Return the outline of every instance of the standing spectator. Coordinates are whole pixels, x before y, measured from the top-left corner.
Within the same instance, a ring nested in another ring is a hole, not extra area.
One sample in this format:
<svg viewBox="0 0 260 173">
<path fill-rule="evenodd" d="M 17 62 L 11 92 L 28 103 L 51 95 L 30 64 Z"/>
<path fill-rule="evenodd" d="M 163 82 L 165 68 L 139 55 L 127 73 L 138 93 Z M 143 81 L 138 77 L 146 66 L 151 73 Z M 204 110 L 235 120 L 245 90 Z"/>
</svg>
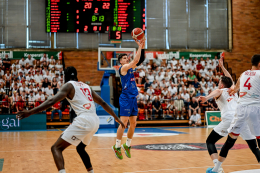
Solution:
<svg viewBox="0 0 260 173">
<path fill-rule="evenodd" d="M 190 101 L 189 109 L 188 114 L 189 112 L 189 117 L 191 117 L 191 113 L 195 114 L 194 115 L 198 113 L 199 114 L 201 114 L 201 110 L 200 109 L 199 104 L 196 99 L 197 98 L 193 97 L 191 103 Z"/>
<path fill-rule="evenodd" d="M 16 105 L 16 111 L 18 112 L 23 111 L 25 107 L 25 103 L 21 95 L 20 94 L 19 99 Z"/>
<path fill-rule="evenodd" d="M 49 61 L 49 60 L 46 55 L 46 52 L 45 54 L 44 52 L 43 57 L 41 57 L 40 62 L 42 65 L 44 62 L 48 63 Z"/>
<path fill-rule="evenodd" d="M 30 57 L 32 56 L 30 55 L 28 55 L 28 58 L 24 61 L 27 63 L 31 66 L 35 64 L 35 59 Z"/>
<path fill-rule="evenodd" d="M 2 60 L 2 63 L 5 68 L 5 70 L 9 70 L 11 65 L 11 61 L 8 56 L 8 54 L 6 54 L 5 57 L 6 58 Z"/>
<path fill-rule="evenodd" d="M 7 93 L 2 101 L 2 113 L 4 114 L 8 114 L 9 112 L 10 105 Z"/>
<path fill-rule="evenodd" d="M 59 118 L 61 122 L 62 120 L 62 111 L 60 109 L 61 105 L 60 102 L 55 103 L 52 107 L 54 109 L 51 114 L 51 120 L 49 121 L 52 121 L 55 113 L 59 113 Z"/>
<path fill-rule="evenodd" d="M 180 95 L 178 95 L 177 98 L 178 99 L 174 101 L 174 105 L 177 112 L 177 119 L 176 117 L 177 121 L 179 119 L 179 115 L 178 112 L 181 112 L 181 119 L 183 120 L 184 119 L 183 115 L 185 111 L 184 101 L 182 100 Z"/>
<path fill-rule="evenodd" d="M 158 116 L 157 119 L 161 119 L 162 118 L 161 115 L 162 112 L 160 100 L 159 102 L 157 97 L 155 97 L 154 101 L 152 103 L 153 108 L 152 111 L 152 116 L 154 116 L 156 112 L 157 114 L 158 112 Z"/>
</svg>

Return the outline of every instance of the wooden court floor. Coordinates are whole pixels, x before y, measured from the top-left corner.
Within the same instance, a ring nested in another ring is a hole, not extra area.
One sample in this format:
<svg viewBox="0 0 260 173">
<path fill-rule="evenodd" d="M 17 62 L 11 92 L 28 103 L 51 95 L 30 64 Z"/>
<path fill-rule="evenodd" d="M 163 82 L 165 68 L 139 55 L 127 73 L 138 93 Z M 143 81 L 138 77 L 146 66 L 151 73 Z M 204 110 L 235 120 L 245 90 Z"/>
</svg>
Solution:
<svg viewBox="0 0 260 173">
<path fill-rule="evenodd" d="M 94 136 L 92 142 L 87 148 L 87 152 L 89 153 L 95 173 L 128 173 L 133 172 L 137 173 L 146 172 L 171 173 L 204 173 L 207 167 L 214 166 L 206 150 L 192 151 L 156 151 L 132 149 L 132 158 L 130 159 L 125 156 L 123 160 L 118 160 L 114 155 L 110 147 L 115 143 L 115 137 L 100 137 Z M 60 135 L 61 131 L 36 131 L 31 132 L 4 132 L 0 133 L 0 158 L 4 159 L 3 169 L 1 173 L 56 173 L 58 172 L 54 163 L 50 149 L 52 145 Z M 169 136 L 141 137 L 135 137 L 132 142 L 133 145 L 173 143 L 204 143 L 211 129 L 201 128 L 179 128 L 163 127 L 164 130 L 176 132 L 186 132 L 175 135 Z M 235 171 L 255 169 L 260 169 L 260 166 L 248 147 L 244 149 L 232 150 L 229 154 L 227 159 L 223 166 L 226 173 Z M 65 168 L 67 173 L 86 173 L 84 166 L 77 153 L 74 146 L 70 146 L 64 153 L 65 163 Z M 240 137 L 236 144 L 247 144 Z M 225 138 L 218 142 L 220 143 L 224 143 L 226 138 Z"/>
</svg>

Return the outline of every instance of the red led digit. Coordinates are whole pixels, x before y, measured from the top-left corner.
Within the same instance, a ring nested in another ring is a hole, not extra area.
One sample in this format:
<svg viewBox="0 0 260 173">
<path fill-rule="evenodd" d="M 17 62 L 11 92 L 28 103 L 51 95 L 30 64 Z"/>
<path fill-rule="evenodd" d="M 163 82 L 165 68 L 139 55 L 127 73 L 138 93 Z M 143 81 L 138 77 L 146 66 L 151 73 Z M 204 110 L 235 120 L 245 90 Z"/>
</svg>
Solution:
<svg viewBox="0 0 260 173">
<path fill-rule="evenodd" d="M 93 31 L 97 31 L 97 26 L 93 26 Z"/>
<path fill-rule="evenodd" d="M 75 1 L 79 2 L 79 0 L 77 0 Z"/>
<path fill-rule="evenodd" d="M 78 28 L 76 32 L 77 32 L 78 34 L 79 30 Z"/>
<path fill-rule="evenodd" d="M 90 2 L 85 2 L 84 8 L 89 9 L 93 8 L 92 7 L 92 3 Z"/>
<path fill-rule="evenodd" d="M 109 31 L 109 26 L 107 26 L 107 31 Z"/>
<path fill-rule="evenodd" d="M 145 29 L 145 24 L 143 24 L 143 32 Z"/>
<path fill-rule="evenodd" d="M 84 31 L 88 31 L 88 26 L 86 25 L 85 24 Z"/>
<path fill-rule="evenodd" d="M 98 13 L 98 8 L 95 8 L 95 9 L 94 13 Z"/>
<path fill-rule="evenodd" d="M 76 21 L 77 24 L 79 24 L 79 21 Z"/>
<path fill-rule="evenodd" d="M 110 5 L 110 3 L 103 3 L 103 4 L 102 8 L 105 9 L 109 9 Z"/>
<path fill-rule="evenodd" d="M 101 31 L 101 26 L 99 26 L 99 31 Z"/>
<path fill-rule="evenodd" d="M 76 18 L 79 19 L 79 15 L 78 14 Z"/>
<path fill-rule="evenodd" d="M 145 17 L 145 13 L 144 13 L 142 17 Z"/>
<path fill-rule="evenodd" d="M 117 31 L 116 34 L 116 39 L 120 39 L 121 38 L 120 31 Z"/>
<path fill-rule="evenodd" d="M 76 13 L 79 13 L 79 10 L 76 10 Z"/>
</svg>

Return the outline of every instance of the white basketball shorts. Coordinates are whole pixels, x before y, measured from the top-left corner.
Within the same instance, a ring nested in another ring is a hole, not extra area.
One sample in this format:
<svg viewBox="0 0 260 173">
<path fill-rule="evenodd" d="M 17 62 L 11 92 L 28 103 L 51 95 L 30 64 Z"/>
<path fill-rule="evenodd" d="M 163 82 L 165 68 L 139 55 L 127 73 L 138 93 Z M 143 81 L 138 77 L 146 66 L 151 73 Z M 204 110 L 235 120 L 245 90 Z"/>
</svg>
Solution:
<svg viewBox="0 0 260 173">
<path fill-rule="evenodd" d="M 94 114 L 86 115 L 81 115 L 76 117 L 72 123 L 63 133 L 61 137 L 64 140 L 71 144 L 76 146 L 79 145 L 80 142 L 82 142 L 86 145 L 90 145 L 89 144 L 91 141 L 93 136 L 97 131 L 99 127 L 99 118 L 96 114 L 92 115 Z"/>
<path fill-rule="evenodd" d="M 221 136 L 226 137 L 228 134 L 229 133 L 228 130 L 231 125 L 231 123 L 235 120 L 233 119 L 234 120 L 223 119 L 214 129 L 214 131 L 220 135 Z M 241 136 L 243 140 L 248 140 L 255 139 L 255 136 L 251 134 L 251 133 L 248 126 L 246 126 L 244 130 L 240 135 Z"/>
<path fill-rule="evenodd" d="M 248 128 L 252 135 L 253 135 L 257 137 L 260 136 L 260 114 L 259 116 L 260 110 L 260 106 L 252 105 L 238 105 L 236 112 L 236 113 L 229 129 L 228 130 L 229 133 L 240 134 L 244 133 Z"/>
</svg>

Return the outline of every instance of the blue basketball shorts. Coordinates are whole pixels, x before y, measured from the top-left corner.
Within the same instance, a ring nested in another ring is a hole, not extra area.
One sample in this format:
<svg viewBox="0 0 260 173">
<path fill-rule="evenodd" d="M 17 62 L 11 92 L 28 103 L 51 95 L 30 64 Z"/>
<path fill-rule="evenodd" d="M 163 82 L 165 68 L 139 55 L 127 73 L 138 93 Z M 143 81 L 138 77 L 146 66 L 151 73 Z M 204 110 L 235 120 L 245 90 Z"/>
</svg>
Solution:
<svg viewBox="0 0 260 173">
<path fill-rule="evenodd" d="M 137 116 L 138 112 L 137 99 L 136 97 L 132 98 L 127 98 L 129 99 L 123 98 L 120 97 L 119 100 L 120 112 L 120 116 L 129 116 L 127 117 L 133 116 Z"/>
</svg>

